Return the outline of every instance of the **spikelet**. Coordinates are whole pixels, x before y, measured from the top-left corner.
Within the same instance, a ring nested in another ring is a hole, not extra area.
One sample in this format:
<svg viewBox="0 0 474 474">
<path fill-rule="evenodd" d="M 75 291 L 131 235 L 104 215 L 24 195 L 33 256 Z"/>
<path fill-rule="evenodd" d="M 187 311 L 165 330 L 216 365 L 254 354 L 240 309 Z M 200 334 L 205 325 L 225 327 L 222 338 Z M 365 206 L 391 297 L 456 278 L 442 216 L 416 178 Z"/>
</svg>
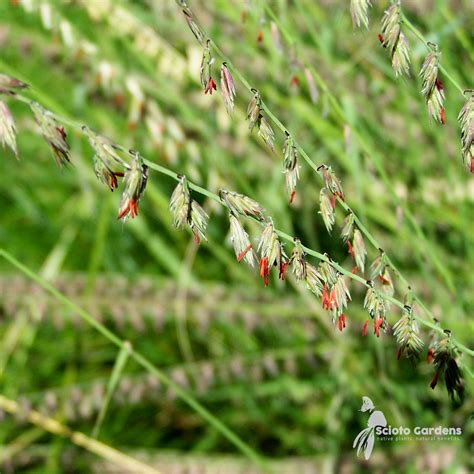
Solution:
<svg viewBox="0 0 474 474">
<path fill-rule="evenodd" d="M 9 147 L 13 152 L 16 158 L 19 159 L 18 151 L 16 141 L 16 129 L 12 113 L 4 101 L 0 101 L 0 142 L 3 147 Z"/>
<path fill-rule="evenodd" d="M 352 238 L 354 230 L 354 216 L 352 212 L 349 212 L 349 213 L 344 220 L 341 232 L 341 237 L 344 243 L 346 243 Z"/>
<path fill-rule="evenodd" d="M 295 196 L 296 190 L 296 186 L 299 179 L 299 169 L 297 151 L 296 147 L 293 140 L 291 136 L 288 132 L 284 132 L 286 133 L 286 139 L 283 148 L 283 154 L 284 158 L 283 167 L 283 172 L 285 175 L 285 181 L 288 194 L 289 194 L 290 204 L 293 202 Z"/>
<path fill-rule="evenodd" d="M 216 90 L 216 84 L 212 77 L 212 64 L 214 63 L 214 59 L 212 56 L 210 48 L 210 41 L 208 40 L 204 48 L 202 58 L 200 72 L 200 80 L 205 94 L 209 94 L 212 95 L 213 91 Z"/>
<path fill-rule="evenodd" d="M 374 319 L 374 333 L 378 338 L 380 329 L 385 330 L 387 326 L 386 321 L 386 315 L 388 307 L 387 308 L 386 300 L 382 298 L 373 286 L 372 282 L 367 291 L 364 301 L 364 307 L 368 312 L 371 318 Z"/>
<path fill-rule="evenodd" d="M 221 65 L 221 78 L 220 82 L 221 88 L 221 92 L 228 114 L 232 111 L 234 107 L 234 102 L 236 94 L 235 85 L 233 78 L 230 71 L 225 62 Z"/>
<path fill-rule="evenodd" d="M 445 97 L 443 85 L 438 76 L 439 72 L 439 62 L 440 54 L 437 45 L 430 43 L 432 50 L 426 58 L 421 69 L 420 74 L 422 81 L 422 87 L 421 92 L 427 102 L 428 110 L 430 117 L 443 124 L 445 123 L 445 116 L 444 103 Z"/>
<path fill-rule="evenodd" d="M 371 7 L 371 3 L 370 0 L 351 0 L 350 5 L 350 9 L 353 25 L 354 28 L 359 27 L 362 25 L 367 29 L 369 24 L 368 11 L 369 7 Z"/>
<path fill-rule="evenodd" d="M 393 327 L 393 332 L 399 346 L 399 349 L 397 355 L 398 360 L 404 352 L 407 358 L 414 359 L 418 359 L 419 353 L 423 347 L 423 342 L 419 336 L 419 330 L 418 325 L 413 316 L 413 309 L 411 306 L 405 305 L 403 314 L 402 316 Z"/>
<path fill-rule="evenodd" d="M 365 261 L 367 253 L 363 237 L 359 229 L 355 229 L 354 232 L 353 242 L 352 246 L 355 262 L 359 270 L 363 273 L 365 268 Z"/>
<path fill-rule="evenodd" d="M 333 204 L 328 192 L 325 188 L 322 188 L 320 192 L 320 209 L 319 213 L 320 213 L 322 217 L 327 230 L 330 233 L 335 222 L 335 214 Z"/>
<path fill-rule="evenodd" d="M 95 153 L 94 158 L 94 168 L 97 178 L 104 184 L 108 186 L 111 191 L 117 188 L 118 184 L 117 176 L 123 176 L 123 169 L 129 167 L 119 156 L 113 143 L 107 138 L 97 134 L 84 125 L 82 129 L 86 134 Z"/>
<path fill-rule="evenodd" d="M 253 94 L 254 94 L 248 105 L 247 112 L 247 119 L 249 122 L 249 129 L 252 131 L 255 125 L 259 126 L 261 115 L 261 99 L 259 91 L 255 89 L 252 89 Z"/>
<path fill-rule="evenodd" d="M 323 277 L 319 272 L 318 269 L 309 263 L 306 263 L 306 284 L 308 289 L 310 290 L 318 297 L 322 296 L 324 280 Z"/>
<path fill-rule="evenodd" d="M 293 273 L 297 280 L 303 280 L 307 279 L 307 267 L 305 259 L 305 255 L 303 250 L 299 239 L 294 239 L 294 246 L 290 260 L 290 263 L 292 267 Z"/>
<path fill-rule="evenodd" d="M 332 168 L 323 164 L 318 167 L 318 172 L 321 176 L 324 182 L 326 189 L 335 196 L 339 197 L 344 200 L 344 195 L 341 182 L 332 169 Z"/>
<path fill-rule="evenodd" d="M 461 129 L 461 136 L 462 154 L 463 162 L 472 173 L 474 173 L 474 90 L 469 90 L 464 93 L 469 95 L 459 114 L 458 119 Z"/>
<path fill-rule="evenodd" d="M 194 240 L 197 245 L 203 240 L 207 241 L 206 235 L 206 231 L 209 218 L 208 214 L 205 211 L 200 204 L 193 200 L 191 203 L 189 218 L 189 224 L 194 236 Z"/>
<path fill-rule="evenodd" d="M 190 215 L 191 203 L 189 187 L 185 176 L 180 176 L 179 181 L 170 198 L 169 208 L 173 216 L 173 222 L 175 227 L 180 228 L 188 224 L 189 217 Z"/>
<path fill-rule="evenodd" d="M 36 102 L 31 101 L 30 106 L 34 115 L 35 119 L 41 130 L 44 138 L 49 145 L 53 153 L 56 162 L 59 167 L 61 167 L 70 163 L 70 159 L 69 146 L 66 140 L 67 136 L 63 126 L 58 123 L 51 113 Z"/>
<path fill-rule="evenodd" d="M 435 345 L 433 357 L 433 361 L 435 368 L 435 374 L 431 382 L 430 387 L 434 390 L 440 377 L 444 372 L 446 389 L 453 400 L 455 399 L 455 394 L 461 402 L 464 397 L 464 383 L 461 371 L 460 370 L 455 359 L 457 354 L 455 349 L 451 343 L 451 333 L 449 330 L 445 330 L 445 337 Z"/>
<path fill-rule="evenodd" d="M 274 148 L 274 144 L 273 146 L 275 136 L 272 128 L 269 122 L 265 117 L 266 116 L 261 115 L 258 124 L 258 134 L 262 139 L 273 151 Z"/>
<path fill-rule="evenodd" d="M 279 275 L 281 279 L 284 279 L 284 273 L 286 265 L 281 244 L 275 231 L 272 222 L 268 222 L 265 226 L 260 237 L 257 248 L 260 258 L 259 264 L 260 268 L 260 276 L 263 278 L 265 286 L 268 286 L 269 280 L 269 271 L 274 266 L 279 269 Z"/>
<path fill-rule="evenodd" d="M 231 213 L 238 215 L 249 216 L 261 221 L 265 219 L 263 214 L 264 210 L 260 204 L 254 200 L 244 195 L 222 189 L 218 192 L 220 197 Z"/>
<path fill-rule="evenodd" d="M 248 235 L 244 228 L 237 217 L 233 213 L 229 213 L 230 229 L 230 238 L 233 245 L 234 250 L 236 257 L 239 262 L 243 260 L 246 263 L 253 268 L 255 264 L 255 258 L 251 243 Z"/>
<path fill-rule="evenodd" d="M 6 94 L 11 93 L 15 89 L 24 89 L 29 87 L 29 85 L 13 77 L 6 74 L 0 73 L 0 93 L 4 93 Z"/>
<path fill-rule="evenodd" d="M 131 150 L 132 160 L 129 169 L 125 172 L 124 181 L 124 189 L 121 198 L 119 209 L 118 219 L 120 219 L 128 217 L 133 218 L 138 215 L 138 206 L 145 190 L 148 178 L 148 168 L 143 162 L 138 152 Z"/>
<path fill-rule="evenodd" d="M 401 21 L 400 2 L 396 0 L 385 12 L 381 24 L 381 33 L 380 38 L 383 46 L 389 50 L 391 56 L 393 68 L 397 77 L 403 74 L 409 75 L 409 68 L 410 64 L 408 43 L 405 36 L 401 30 Z"/>
</svg>

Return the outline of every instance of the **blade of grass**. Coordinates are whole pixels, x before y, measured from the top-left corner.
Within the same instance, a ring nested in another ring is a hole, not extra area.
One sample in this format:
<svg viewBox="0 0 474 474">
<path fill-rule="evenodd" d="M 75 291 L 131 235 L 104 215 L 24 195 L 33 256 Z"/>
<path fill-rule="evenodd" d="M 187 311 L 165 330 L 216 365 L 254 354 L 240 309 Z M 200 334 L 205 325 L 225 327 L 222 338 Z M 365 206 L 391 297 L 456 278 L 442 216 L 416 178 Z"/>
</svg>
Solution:
<svg viewBox="0 0 474 474">
<path fill-rule="evenodd" d="M 114 392 L 117 386 L 130 354 L 130 351 L 132 347 L 128 341 L 125 341 L 118 354 L 108 383 L 105 398 L 92 432 L 92 437 L 98 438 L 99 432 Z"/>
</svg>

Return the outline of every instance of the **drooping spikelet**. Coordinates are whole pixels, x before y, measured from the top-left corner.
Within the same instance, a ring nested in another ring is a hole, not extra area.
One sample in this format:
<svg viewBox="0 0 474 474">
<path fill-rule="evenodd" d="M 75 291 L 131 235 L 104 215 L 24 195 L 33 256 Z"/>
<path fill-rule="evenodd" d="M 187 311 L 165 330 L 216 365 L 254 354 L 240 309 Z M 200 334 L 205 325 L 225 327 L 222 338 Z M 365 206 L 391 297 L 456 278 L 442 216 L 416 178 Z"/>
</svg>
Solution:
<svg viewBox="0 0 474 474">
<path fill-rule="evenodd" d="M 170 198 L 169 208 L 173 216 L 173 222 L 176 228 L 181 228 L 189 223 L 188 222 L 190 211 L 190 203 L 191 205 L 190 193 L 186 177 L 184 176 L 179 176 L 179 181 Z"/>
<path fill-rule="evenodd" d="M 194 20 L 191 13 L 188 8 L 184 8 L 186 9 L 183 9 L 183 13 L 190 29 L 193 34 L 198 42 L 201 44 L 205 43 L 204 42 L 204 35 Z"/>
<path fill-rule="evenodd" d="M 12 94 L 12 90 L 19 89 L 24 89 L 29 87 L 27 84 L 13 77 L 6 74 L 0 73 L 0 93 Z"/>
<path fill-rule="evenodd" d="M 128 169 L 125 173 L 124 180 L 124 189 L 121 198 L 119 209 L 118 219 L 129 217 L 133 218 L 138 215 L 138 208 L 139 202 L 143 195 L 145 190 L 148 178 L 148 167 L 144 164 L 138 152 L 131 150 L 132 160 Z"/>
<path fill-rule="evenodd" d="M 86 134 L 95 153 L 94 158 L 94 168 L 97 178 L 104 184 L 108 186 L 111 191 L 117 188 L 118 184 L 117 177 L 122 176 L 124 169 L 128 169 L 128 165 L 120 157 L 117 152 L 116 148 L 112 142 L 107 138 L 97 134 L 84 125 L 82 129 Z"/>
<path fill-rule="evenodd" d="M 293 272 L 297 280 L 305 280 L 307 277 L 307 267 L 305 259 L 305 255 L 300 241 L 299 239 L 294 239 L 294 246 L 290 260 L 290 263 L 292 267 Z"/>
<path fill-rule="evenodd" d="M 0 142 L 3 147 L 8 147 L 12 150 L 18 160 L 19 159 L 16 141 L 16 129 L 12 113 L 4 101 L 0 101 Z"/>
<path fill-rule="evenodd" d="M 274 266 L 279 269 L 279 277 L 283 280 L 286 266 L 285 257 L 283 253 L 281 244 L 276 233 L 272 222 L 268 222 L 265 226 L 260 237 L 257 248 L 260 258 L 259 264 L 260 268 L 260 276 L 263 278 L 265 286 L 268 286 L 269 280 L 269 271 Z"/>
<path fill-rule="evenodd" d="M 273 151 L 274 133 L 269 121 L 265 117 L 263 111 L 261 97 L 259 91 L 255 89 L 252 89 L 253 96 L 247 108 L 247 119 L 249 122 L 249 129 L 252 130 L 257 126 L 258 134 Z"/>
<path fill-rule="evenodd" d="M 236 215 L 241 215 L 253 217 L 260 221 L 264 220 L 263 209 L 259 203 L 252 199 L 247 196 L 234 192 L 223 189 L 219 190 L 219 196 L 230 211 Z"/>
<path fill-rule="evenodd" d="M 63 126 L 58 123 L 51 113 L 36 102 L 31 101 L 30 106 L 33 112 L 35 119 L 41 130 L 44 138 L 50 146 L 57 164 L 61 167 L 70 163 L 70 159 L 69 146 L 66 140 L 67 135 Z"/>
<path fill-rule="evenodd" d="M 427 103 L 429 115 L 435 120 L 443 124 L 445 123 L 445 114 L 444 103 L 445 97 L 443 85 L 438 76 L 440 54 L 437 45 L 430 43 L 432 50 L 427 56 L 420 71 L 420 76 L 422 80 L 422 87 L 421 92 Z"/>
<path fill-rule="evenodd" d="M 203 53 L 201 64 L 200 75 L 200 80 L 205 94 L 209 94 L 212 95 L 213 91 L 216 90 L 216 84 L 212 77 L 212 64 L 214 63 L 214 59 L 212 56 L 210 48 L 210 41 L 208 40 L 204 48 Z"/>
<path fill-rule="evenodd" d="M 364 301 L 364 308 L 366 308 L 370 316 L 374 321 L 374 333 L 378 338 L 379 336 L 380 329 L 385 330 L 387 326 L 386 319 L 387 308 L 388 309 L 386 300 L 381 296 L 373 286 L 373 284 L 371 284 L 367 291 Z"/>
<path fill-rule="evenodd" d="M 458 119 L 461 129 L 461 142 L 463 163 L 467 166 L 471 173 L 474 173 L 474 90 L 468 90 L 464 93 L 468 95 L 468 97 L 459 114 Z"/>
<path fill-rule="evenodd" d="M 363 273 L 365 266 L 365 260 L 367 253 L 364 241 L 362 234 L 359 229 L 355 229 L 354 234 L 352 247 L 355 261 L 358 269 Z"/>
<path fill-rule="evenodd" d="M 194 241 L 198 244 L 203 240 L 207 241 L 206 232 L 209 216 L 198 202 L 192 199 L 189 218 L 189 224 L 194 236 Z"/>
<path fill-rule="evenodd" d="M 408 42 L 404 34 L 401 30 L 401 12 L 400 2 L 399 0 L 394 3 L 385 11 L 381 24 L 381 31 L 380 38 L 382 45 L 388 49 L 390 53 L 392 62 L 392 66 L 397 77 L 403 74 L 409 75 L 409 68 L 410 64 L 409 53 L 409 47 Z"/>
<path fill-rule="evenodd" d="M 344 200 L 344 195 L 341 182 L 340 180 L 330 166 L 323 165 L 318 166 L 318 172 L 323 179 L 326 189 L 335 196 L 339 197 Z"/>
<path fill-rule="evenodd" d="M 419 330 L 418 325 L 413 316 L 413 307 L 406 305 L 402 316 L 393 327 L 393 332 L 399 346 L 399 350 L 396 357 L 399 359 L 404 352 L 407 358 L 416 359 L 423 346 L 423 342 L 419 336 Z"/>
<path fill-rule="evenodd" d="M 353 25 L 354 28 L 359 27 L 362 25 L 368 28 L 369 21 L 368 14 L 368 10 L 371 5 L 371 0 L 351 0 L 350 5 L 350 9 Z"/>
<path fill-rule="evenodd" d="M 435 345 L 433 357 L 433 361 L 436 371 L 430 385 L 433 390 L 436 386 L 440 377 L 444 372 L 445 378 L 445 382 L 446 388 L 453 401 L 456 393 L 460 402 L 464 397 L 464 383 L 462 375 L 456 361 L 456 351 L 451 342 L 451 333 L 449 330 L 445 330 L 445 337 Z"/>
<path fill-rule="evenodd" d="M 285 175 L 285 180 L 287 191 L 289 195 L 290 200 L 290 204 L 292 203 L 296 192 L 296 186 L 299 179 L 299 169 L 297 151 L 296 147 L 292 138 L 290 134 L 286 131 L 286 138 L 283 149 L 284 160 L 283 165 L 283 172 Z"/>
<path fill-rule="evenodd" d="M 236 95 L 235 84 L 231 73 L 225 62 L 221 65 L 221 78 L 220 82 L 221 86 L 221 93 L 223 97 L 226 108 L 229 114 L 233 110 L 235 97 Z"/>
<path fill-rule="evenodd" d="M 237 261 L 245 261 L 249 266 L 253 268 L 255 264 L 255 257 L 249 237 L 243 226 L 240 222 L 238 218 L 231 212 L 229 213 L 230 231 L 230 238 L 233 246 Z"/>
<path fill-rule="evenodd" d="M 324 281 L 323 277 L 315 266 L 307 262 L 306 265 L 306 284 L 308 288 L 318 297 L 322 296 Z"/>
<path fill-rule="evenodd" d="M 320 192 L 320 210 L 319 212 L 322 216 L 325 225 L 329 233 L 330 233 L 335 222 L 335 214 L 333 204 L 328 192 L 326 188 L 322 188 Z"/>
</svg>

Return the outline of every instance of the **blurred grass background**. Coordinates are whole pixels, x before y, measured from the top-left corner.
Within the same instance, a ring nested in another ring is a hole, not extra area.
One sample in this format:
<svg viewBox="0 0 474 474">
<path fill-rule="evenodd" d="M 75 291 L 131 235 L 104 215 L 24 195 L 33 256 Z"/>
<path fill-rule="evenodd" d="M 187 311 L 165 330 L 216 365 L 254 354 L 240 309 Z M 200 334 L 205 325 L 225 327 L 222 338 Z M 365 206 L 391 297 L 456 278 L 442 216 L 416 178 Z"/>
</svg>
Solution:
<svg viewBox="0 0 474 474">
<path fill-rule="evenodd" d="M 361 338 L 363 290 L 352 284 L 348 330 L 339 334 L 315 297 L 291 278 L 265 289 L 257 276 L 236 262 L 228 240 L 228 220 L 215 202 L 201 201 L 211 217 L 207 241 L 197 249 L 190 234 L 173 229 L 167 202 L 176 182 L 152 172 L 138 218 L 123 224 L 115 219 L 119 196 L 98 184 L 92 169 L 92 151 L 84 138 L 69 130 L 74 168 L 57 169 L 26 105 L 9 100 L 17 125 L 21 162 L 2 150 L 0 192 L 2 211 L 0 246 L 49 280 L 161 368 L 264 457 L 271 457 L 280 472 L 353 472 L 364 469 L 382 472 L 469 472 L 472 433 L 472 379 L 466 377 L 468 398 L 462 407 L 452 405 L 442 385 L 432 392 L 428 385 L 434 369 L 425 363 L 426 347 L 419 365 L 396 359 L 396 343 L 390 335 Z M 461 162 L 457 116 L 464 98 L 446 82 L 446 126 L 430 123 L 416 75 L 427 51 L 409 32 L 413 77 L 395 80 L 386 52 L 377 42 L 378 22 L 386 5 L 379 1 L 372 10 L 370 31 L 353 31 L 347 1 L 278 0 L 274 2 L 198 0 L 189 3 L 201 23 L 317 163 L 329 163 L 342 179 L 347 200 L 441 322 L 463 343 L 472 347 L 473 323 L 468 314 L 473 302 L 473 183 Z M 330 255 L 347 268 L 353 267 L 336 229 L 329 237 L 318 213 L 319 179 L 303 164 L 295 203 L 289 207 L 281 167 L 281 134 L 274 155 L 247 128 L 245 116 L 249 95 L 238 84 L 236 110 L 229 118 L 219 94 L 205 97 L 198 82 L 201 53 L 175 2 L 84 0 L 67 1 L 5 0 L 0 3 L 0 69 L 31 84 L 29 95 L 58 114 L 81 121 L 126 147 L 140 150 L 147 158 L 172 169 L 214 192 L 223 186 L 259 200 L 281 230 L 300 237 L 307 246 Z M 117 356 L 115 348 L 1 260 L 0 265 L 0 392 L 25 407 L 33 407 L 90 436 Z M 251 472 L 254 467 L 171 391 L 128 361 L 100 431 L 100 440 L 168 472 Z M 115 472 L 113 466 L 57 437 L 48 435 L 19 418 L 3 415 L 0 430 L 2 472 Z M 443 64 L 465 88 L 472 87 L 474 11 L 472 1 L 403 1 L 404 12 L 430 40 L 440 44 Z M 463 426 L 463 441 L 379 443 L 369 465 L 356 458 L 351 442 L 367 421 L 359 411 L 362 395 L 369 396 L 393 426 Z M 312 98 L 305 74 L 304 58 L 322 77 L 343 108 L 343 119 L 335 112 L 328 94 L 321 86 Z M 426 238 L 420 238 L 403 211 L 409 208 Z M 271 30 L 276 19 L 280 32 L 280 49 Z M 388 318 L 393 325 L 400 313 L 393 309 Z M 258 226 L 249 225 L 253 237 L 258 236 Z M 361 148 L 359 135 L 373 152 Z M 461 365 L 472 367 L 472 361 L 462 358 Z M 378 255 L 370 248 L 369 261 Z"/>
</svg>

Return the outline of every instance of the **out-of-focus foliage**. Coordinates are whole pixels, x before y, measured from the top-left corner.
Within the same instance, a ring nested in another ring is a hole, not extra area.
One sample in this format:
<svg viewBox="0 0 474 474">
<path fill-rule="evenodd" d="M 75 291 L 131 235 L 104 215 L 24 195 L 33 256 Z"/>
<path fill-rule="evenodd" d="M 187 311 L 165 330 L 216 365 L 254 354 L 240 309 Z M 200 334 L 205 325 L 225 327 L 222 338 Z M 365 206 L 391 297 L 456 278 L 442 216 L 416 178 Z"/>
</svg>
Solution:
<svg viewBox="0 0 474 474">
<path fill-rule="evenodd" d="M 93 170 L 93 151 L 85 137 L 68 129 L 72 167 L 58 170 L 26 104 L 7 100 L 16 121 L 19 162 L 9 149 L 0 152 L 0 246 L 56 285 L 164 371 L 263 456 L 282 462 L 277 469 L 304 472 L 369 469 L 400 472 L 457 472 L 468 467 L 468 438 L 472 431 L 472 379 L 464 371 L 467 397 L 462 407 L 452 403 L 441 382 L 434 392 L 428 386 L 435 369 L 426 362 L 426 344 L 418 366 L 397 357 L 396 340 L 389 334 L 360 336 L 366 318 L 363 289 L 351 283 L 352 302 L 346 315 L 348 328 L 340 334 L 318 300 L 290 275 L 285 282 L 271 280 L 268 288 L 242 263 L 235 262 L 225 210 L 213 201 L 197 197 L 210 217 L 206 241 L 197 248 L 189 231 L 174 228 L 167 202 L 177 182 L 152 172 L 138 217 L 123 224 L 116 219 L 120 196 L 98 183 Z M 472 347 L 473 323 L 468 314 L 473 302 L 472 180 L 462 164 L 457 117 L 464 98 L 445 81 L 446 125 L 430 121 L 417 75 L 427 53 L 416 37 L 405 31 L 411 47 L 411 77 L 395 79 L 388 56 L 376 37 L 385 2 L 372 2 L 369 30 L 353 30 L 348 1 L 195 1 L 190 4 L 201 24 L 318 164 L 329 163 L 343 182 L 346 199 L 396 263 L 438 319 L 465 344 Z M 350 269 L 354 265 L 339 235 L 344 216 L 338 211 L 331 237 L 318 213 L 321 181 L 303 162 L 294 202 L 289 206 L 281 151 L 286 137 L 276 132 L 274 154 L 245 121 L 250 96 L 236 80 L 235 110 L 229 115 L 218 92 L 205 96 L 200 83 L 201 47 L 195 40 L 176 2 L 83 0 L 67 1 L 0 1 L 0 70 L 31 84 L 29 96 L 57 113 L 83 123 L 113 140 L 217 193 L 221 187 L 245 194 L 260 202 L 279 228 Z M 0 260 L 0 393 L 37 408 L 90 435 L 118 352 L 95 332 Z M 236 450 L 175 395 L 128 361 L 102 426 L 99 439 L 166 470 L 172 465 L 203 467 L 224 461 L 224 472 L 251 471 L 247 461 L 239 458 Z M 472 3 L 460 1 L 403 1 L 405 14 L 440 47 L 442 63 L 465 88 L 473 87 Z M 362 396 L 369 396 L 393 426 L 462 426 L 464 433 L 460 441 L 379 443 L 368 466 L 356 457 L 351 443 L 367 421 L 359 412 Z M 18 453 L 1 459 L 5 472 L 102 472 L 110 467 L 66 441 L 44 434 L 24 443 Z M 14 446 L 32 426 L 5 414 L 0 425 L 0 445 Z M 342 105 L 344 118 L 336 114 L 327 91 L 311 82 L 301 58 L 307 57 Z M 374 164 L 374 157 L 362 152 L 357 133 L 381 156 L 385 181 Z M 417 234 L 398 201 L 411 210 L 426 239 Z M 247 227 L 256 248 L 260 226 L 251 221 Z M 392 307 L 386 316 L 391 327 L 402 315 Z M 379 254 L 368 247 L 367 268 Z M 459 361 L 463 371 L 473 365 L 465 355 Z M 278 28 L 265 6 L 269 4 L 279 23 Z M 216 83 L 221 64 L 214 64 Z"/>
</svg>

